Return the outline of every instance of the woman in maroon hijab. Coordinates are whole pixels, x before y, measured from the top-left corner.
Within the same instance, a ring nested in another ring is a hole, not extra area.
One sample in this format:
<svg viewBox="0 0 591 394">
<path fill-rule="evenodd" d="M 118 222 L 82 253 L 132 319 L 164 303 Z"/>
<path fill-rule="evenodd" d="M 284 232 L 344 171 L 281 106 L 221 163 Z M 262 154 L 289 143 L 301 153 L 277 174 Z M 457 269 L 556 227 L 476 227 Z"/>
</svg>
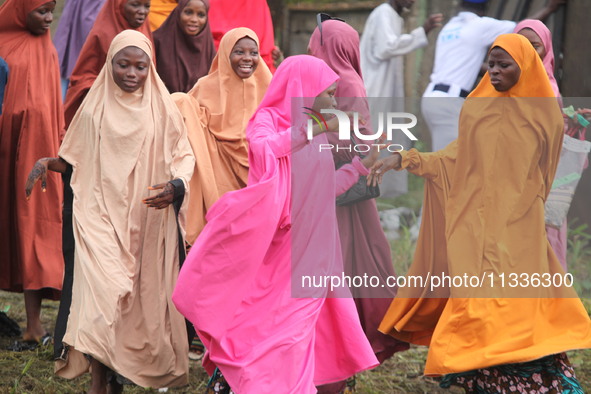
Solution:
<svg viewBox="0 0 591 394">
<path fill-rule="evenodd" d="M 170 92 L 188 92 L 202 76 L 207 75 L 215 54 L 213 39 L 208 20 L 209 0 L 180 0 L 177 6 L 158 30 L 153 33 L 155 45 L 158 73 Z"/>
<path fill-rule="evenodd" d="M 386 277 L 395 275 L 393 267 L 389 243 L 385 236 L 380 223 L 375 199 L 371 199 L 344 206 L 337 206 L 337 217 L 343 255 L 345 274 L 351 276 L 360 275 L 376 276 L 382 278 L 381 283 L 386 283 Z M 339 110 L 358 112 L 361 118 L 367 121 L 365 129 L 371 129 L 368 103 L 360 68 L 359 35 L 351 26 L 340 20 L 325 20 L 312 34 L 308 48 L 308 53 L 323 60 L 339 75 L 340 79 L 337 85 L 336 96 Z M 356 288 L 351 290 L 353 294 L 363 329 L 379 361 L 383 362 L 396 352 L 408 349 L 409 345 L 381 333 L 377 329 L 396 292 L 394 288 Z M 333 149 L 333 157 L 337 167 L 351 161 L 357 153 L 341 149 L 337 150 Z M 339 141 L 337 135 L 326 135 L 332 145 L 351 145 L 350 141 Z M 335 385 L 318 387 L 320 393 L 338 392 L 343 389 Z"/>
</svg>

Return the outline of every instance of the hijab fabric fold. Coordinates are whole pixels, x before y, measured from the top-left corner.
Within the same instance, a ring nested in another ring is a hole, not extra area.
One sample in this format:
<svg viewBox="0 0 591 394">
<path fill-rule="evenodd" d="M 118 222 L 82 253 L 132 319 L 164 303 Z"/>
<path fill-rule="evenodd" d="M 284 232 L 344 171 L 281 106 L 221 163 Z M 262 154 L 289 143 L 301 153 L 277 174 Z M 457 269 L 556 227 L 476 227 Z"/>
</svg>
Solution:
<svg viewBox="0 0 591 394">
<path fill-rule="evenodd" d="M 266 0 L 212 0 L 209 15 L 215 46 L 218 48 L 224 35 L 232 29 L 240 27 L 246 27 L 251 29 L 257 34 L 261 41 L 259 45 L 260 55 L 271 72 L 275 71 L 274 61 L 272 57 L 272 52 L 275 46 L 273 22 L 268 4 Z"/>
<path fill-rule="evenodd" d="M 84 44 L 89 33 L 92 28 L 97 16 L 106 0 L 68 0 L 65 4 L 61 15 L 59 19 L 59 24 L 55 32 L 53 39 L 60 61 L 60 74 L 63 79 L 69 79 Z"/>
<path fill-rule="evenodd" d="M 177 0 L 152 0 L 150 8 L 150 14 L 151 16 L 149 22 L 150 29 L 153 31 L 157 30 L 165 21 L 169 14 L 173 11 L 177 4 Z"/>
</svg>

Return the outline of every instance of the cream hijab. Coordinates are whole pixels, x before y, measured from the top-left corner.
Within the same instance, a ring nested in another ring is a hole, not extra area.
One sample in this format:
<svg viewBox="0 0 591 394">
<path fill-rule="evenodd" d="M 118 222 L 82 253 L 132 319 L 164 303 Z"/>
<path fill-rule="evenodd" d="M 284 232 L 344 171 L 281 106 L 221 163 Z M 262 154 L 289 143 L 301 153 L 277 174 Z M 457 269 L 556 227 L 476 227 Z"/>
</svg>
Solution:
<svg viewBox="0 0 591 394">
<path fill-rule="evenodd" d="M 171 387 L 187 384 L 188 372 L 186 330 L 184 320 L 173 305 L 171 299 L 179 268 L 178 233 L 176 216 L 172 206 L 159 210 L 147 207 L 141 199 L 160 191 L 148 191 L 149 186 L 179 178 L 188 186 L 194 167 L 194 159 L 181 116 L 165 86 L 158 76 L 153 62 L 149 62 L 149 74 L 143 87 L 132 93 L 122 91 L 113 80 L 112 59 L 119 51 L 128 46 L 138 47 L 152 58 L 152 44 L 141 32 L 126 30 L 115 37 L 108 51 L 106 63 L 72 121 L 59 152 L 60 156 L 74 167 L 71 184 L 74 193 L 73 226 L 76 245 L 73 297 L 64 343 L 70 346 L 68 360 L 56 363 L 56 374 L 71 378 L 88 371 L 89 363 L 81 354 L 88 354 L 123 376 L 144 387 Z M 184 206 L 178 219 L 184 215 Z M 136 360 L 145 360 L 144 365 Z"/>
<path fill-rule="evenodd" d="M 107 55 L 107 60 L 79 110 L 73 119 L 59 152 L 60 157 L 66 160 L 76 169 L 72 183 L 93 188 L 93 184 L 86 184 L 94 177 L 87 172 L 100 168 L 99 174 L 105 203 L 115 214 L 129 205 L 119 206 L 119 201 L 127 201 L 126 197 L 132 194 L 129 183 L 148 138 L 155 137 L 155 144 L 160 145 L 156 150 L 163 156 L 157 159 L 164 160 L 161 177 L 154 179 L 158 184 L 176 178 L 181 178 L 187 186 L 193 170 L 188 165 L 190 152 L 185 152 L 179 157 L 173 157 L 173 145 L 179 141 L 181 132 L 186 134 L 182 118 L 168 91 L 156 72 L 153 62 L 149 64 L 150 72 L 143 87 L 131 94 L 122 91 L 113 80 L 112 59 L 119 51 L 128 46 L 134 46 L 143 50 L 151 59 L 153 55 L 152 44 L 144 35 L 132 30 L 125 30 L 114 38 Z M 118 215 L 113 214 L 110 219 L 118 222 L 115 228 L 126 228 L 127 215 Z M 87 165 L 90 159 L 95 161 L 95 166 Z M 119 234 L 125 239 L 127 234 Z M 83 162 L 85 166 L 78 166 Z M 140 185 L 146 187 L 151 185 Z"/>
</svg>

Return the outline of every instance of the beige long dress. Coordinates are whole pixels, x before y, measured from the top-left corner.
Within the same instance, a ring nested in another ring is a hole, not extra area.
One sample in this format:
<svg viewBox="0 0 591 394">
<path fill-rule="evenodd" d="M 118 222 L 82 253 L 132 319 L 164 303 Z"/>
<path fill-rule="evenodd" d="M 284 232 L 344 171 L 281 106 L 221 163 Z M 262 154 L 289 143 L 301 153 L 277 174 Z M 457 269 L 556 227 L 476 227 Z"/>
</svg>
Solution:
<svg viewBox="0 0 591 394">
<path fill-rule="evenodd" d="M 66 332 L 63 341 L 69 348 L 67 360 L 56 362 L 56 373 L 63 377 L 72 378 L 88 371 L 90 363 L 85 354 L 99 361 L 117 373 L 143 387 L 170 387 L 188 384 L 188 346 L 184 319 L 172 304 L 171 297 L 179 270 L 177 221 L 172 205 L 162 210 L 147 207 L 141 200 L 160 191 L 149 191 L 147 187 L 179 178 L 187 185 L 194 169 L 194 159 L 181 117 L 166 88 L 157 75 L 152 61 L 144 87 L 134 93 L 126 93 L 115 84 L 112 75 L 112 59 L 117 52 L 128 46 L 138 47 L 152 57 L 152 45 L 144 35 L 135 31 L 127 30 L 115 37 L 110 47 L 105 65 L 71 124 L 59 153 L 61 157 L 73 166 L 72 187 L 74 193 L 73 226 L 76 243 L 72 303 Z M 178 219 L 183 222 L 184 206 Z"/>
</svg>

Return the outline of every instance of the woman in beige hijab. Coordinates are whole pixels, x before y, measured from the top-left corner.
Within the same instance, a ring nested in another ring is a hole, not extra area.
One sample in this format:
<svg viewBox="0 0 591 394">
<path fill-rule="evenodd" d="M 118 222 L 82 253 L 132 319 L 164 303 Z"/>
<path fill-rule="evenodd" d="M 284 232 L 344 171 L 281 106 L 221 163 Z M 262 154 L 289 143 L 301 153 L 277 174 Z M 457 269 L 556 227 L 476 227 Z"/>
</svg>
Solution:
<svg viewBox="0 0 591 394">
<path fill-rule="evenodd" d="M 109 384 L 112 392 L 121 389 L 119 377 L 124 377 L 138 385 L 146 387 L 173 387 L 188 384 L 187 346 L 185 322 L 170 300 L 179 269 L 179 235 L 175 208 L 180 208 L 178 221 L 182 226 L 184 215 L 183 198 L 194 168 L 194 161 L 182 119 L 167 90 L 157 74 L 151 58 L 153 53 L 150 41 L 140 32 L 126 30 L 115 37 L 110 47 L 106 63 L 72 121 L 59 152 L 59 158 L 45 158 L 37 162 L 27 181 L 27 197 L 31 194 L 34 183 L 41 178 L 44 191 L 47 169 L 62 172 L 72 165 L 72 188 L 74 192 L 73 225 L 76 244 L 72 303 L 66 331 L 63 341 L 68 350 L 63 359 L 56 361 L 56 373 L 61 377 L 74 378 L 90 370 L 92 374 L 91 393 L 103 393 Z"/>
<path fill-rule="evenodd" d="M 249 28 L 237 28 L 227 32 L 221 40 L 218 52 L 213 61 L 209 74 L 198 81 L 188 94 L 175 93 L 173 97 L 183 116 L 187 129 L 188 136 L 196 158 L 195 171 L 190 183 L 191 191 L 187 219 L 187 242 L 192 245 L 206 223 L 205 216 L 208 210 L 224 193 L 242 188 L 246 185 L 248 174 L 248 150 L 245 133 L 246 125 L 264 96 L 272 76 L 264 61 L 260 60 L 258 36 Z"/>
</svg>

